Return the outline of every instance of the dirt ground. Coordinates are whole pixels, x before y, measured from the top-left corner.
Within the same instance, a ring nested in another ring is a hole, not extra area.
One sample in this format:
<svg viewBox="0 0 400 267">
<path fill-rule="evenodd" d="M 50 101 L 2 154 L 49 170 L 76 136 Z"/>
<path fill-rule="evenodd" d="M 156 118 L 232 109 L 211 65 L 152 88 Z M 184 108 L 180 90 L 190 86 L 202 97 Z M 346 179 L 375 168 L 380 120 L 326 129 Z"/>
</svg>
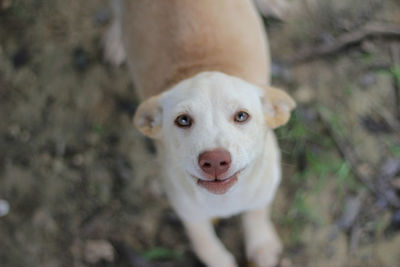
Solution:
<svg viewBox="0 0 400 267">
<path fill-rule="evenodd" d="M 138 103 L 126 66 L 118 68 L 106 64 L 102 59 L 101 38 L 112 17 L 107 0 L 64 1 L 58 0 L 0 0 L 0 198 L 10 205 L 9 213 L 0 218 L 0 266 L 12 267 L 27 266 L 140 266 L 202 266 L 194 257 L 180 222 L 169 206 L 157 181 L 158 171 L 153 144 L 132 128 L 131 119 Z M 283 181 L 274 203 L 272 216 L 285 247 L 280 266 L 374 266 L 393 267 L 400 266 L 400 61 L 400 3 L 395 0 L 295 0 L 284 22 L 266 18 L 273 59 L 272 72 L 273 84 L 287 89 L 298 102 L 298 107 L 289 124 L 277 131 L 283 154 Z M 217 222 L 217 233 L 243 266 L 252 266 L 246 262 L 238 217 Z"/>
</svg>

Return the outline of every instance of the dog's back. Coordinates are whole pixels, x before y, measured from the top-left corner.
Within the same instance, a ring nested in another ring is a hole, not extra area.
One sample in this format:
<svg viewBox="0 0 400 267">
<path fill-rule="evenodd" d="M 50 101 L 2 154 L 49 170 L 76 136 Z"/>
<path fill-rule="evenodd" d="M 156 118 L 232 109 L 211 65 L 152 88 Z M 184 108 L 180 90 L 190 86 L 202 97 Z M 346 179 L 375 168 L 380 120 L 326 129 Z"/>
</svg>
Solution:
<svg viewBox="0 0 400 267">
<path fill-rule="evenodd" d="M 215 70 L 239 77 L 255 84 L 265 85 L 269 83 L 269 54 L 265 35 L 262 23 L 251 0 L 164 0 L 160 1 L 146 0 L 124 0 L 122 7 L 122 18 L 123 40 L 128 60 L 136 86 L 142 98 L 147 98 L 164 90 L 176 83 L 199 72 Z"/>
</svg>

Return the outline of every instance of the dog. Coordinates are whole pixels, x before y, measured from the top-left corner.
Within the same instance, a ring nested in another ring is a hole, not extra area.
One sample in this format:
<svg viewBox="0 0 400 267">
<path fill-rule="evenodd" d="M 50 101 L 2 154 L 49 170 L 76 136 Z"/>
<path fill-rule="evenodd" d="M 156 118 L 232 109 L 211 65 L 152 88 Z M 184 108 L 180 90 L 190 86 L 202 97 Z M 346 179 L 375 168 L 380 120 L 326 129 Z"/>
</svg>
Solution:
<svg viewBox="0 0 400 267">
<path fill-rule="evenodd" d="M 115 64 L 127 61 L 135 86 L 142 101 L 134 115 L 134 124 L 141 133 L 155 140 L 161 164 L 163 186 L 172 206 L 182 221 L 195 253 L 205 265 L 213 267 L 228 267 L 238 266 L 234 258 L 216 236 L 211 222 L 213 218 L 223 218 L 242 213 L 247 258 L 260 266 L 272 266 L 277 265 L 282 246 L 267 213 L 281 178 L 280 153 L 273 129 L 286 124 L 295 105 L 295 101 L 284 91 L 270 86 L 269 71 L 269 51 L 266 33 L 254 3 L 250 0 L 121 0 L 115 2 L 115 19 L 105 38 L 105 57 Z"/>
</svg>

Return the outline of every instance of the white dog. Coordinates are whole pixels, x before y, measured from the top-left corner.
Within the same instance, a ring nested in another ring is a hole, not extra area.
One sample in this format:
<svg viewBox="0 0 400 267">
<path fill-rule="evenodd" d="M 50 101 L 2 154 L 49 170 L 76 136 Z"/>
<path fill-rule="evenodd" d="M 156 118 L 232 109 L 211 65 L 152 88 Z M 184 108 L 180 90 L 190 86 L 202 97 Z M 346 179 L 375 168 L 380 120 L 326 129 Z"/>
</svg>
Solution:
<svg viewBox="0 0 400 267">
<path fill-rule="evenodd" d="M 115 64 L 127 59 L 137 90 L 144 100 L 135 114 L 134 124 L 143 134 L 156 140 L 162 171 L 164 188 L 173 207 L 183 222 L 196 254 L 208 266 L 222 267 L 227 266 L 237 266 L 234 259 L 215 235 L 211 221 L 215 217 L 226 217 L 243 212 L 243 221 L 247 256 L 259 266 L 275 266 L 282 246 L 267 213 L 280 180 L 280 153 L 272 129 L 284 124 L 289 120 L 290 112 L 295 106 L 294 101 L 284 92 L 269 86 L 269 56 L 265 32 L 251 0 L 125 0 L 117 3 L 117 17 L 106 37 L 105 56 Z"/>
</svg>

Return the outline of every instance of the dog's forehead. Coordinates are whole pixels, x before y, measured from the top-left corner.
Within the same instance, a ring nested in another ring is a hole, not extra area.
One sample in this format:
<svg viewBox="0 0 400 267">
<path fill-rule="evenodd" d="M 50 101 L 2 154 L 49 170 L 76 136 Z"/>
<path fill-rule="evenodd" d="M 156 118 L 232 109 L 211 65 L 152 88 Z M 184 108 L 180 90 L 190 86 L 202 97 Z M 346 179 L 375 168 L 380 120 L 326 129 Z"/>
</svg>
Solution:
<svg viewBox="0 0 400 267">
<path fill-rule="evenodd" d="M 202 73 L 181 82 L 165 93 L 161 101 L 162 106 L 167 109 L 172 109 L 180 106 L 181 105 L 189 105 L 199 103 L 202 105 L 228 105 L 251 106 L 258 102 L 262 93 L 261 89 L 241 79 L 217 72 L 205 72 L 207 73 Z"/>
</svg>

